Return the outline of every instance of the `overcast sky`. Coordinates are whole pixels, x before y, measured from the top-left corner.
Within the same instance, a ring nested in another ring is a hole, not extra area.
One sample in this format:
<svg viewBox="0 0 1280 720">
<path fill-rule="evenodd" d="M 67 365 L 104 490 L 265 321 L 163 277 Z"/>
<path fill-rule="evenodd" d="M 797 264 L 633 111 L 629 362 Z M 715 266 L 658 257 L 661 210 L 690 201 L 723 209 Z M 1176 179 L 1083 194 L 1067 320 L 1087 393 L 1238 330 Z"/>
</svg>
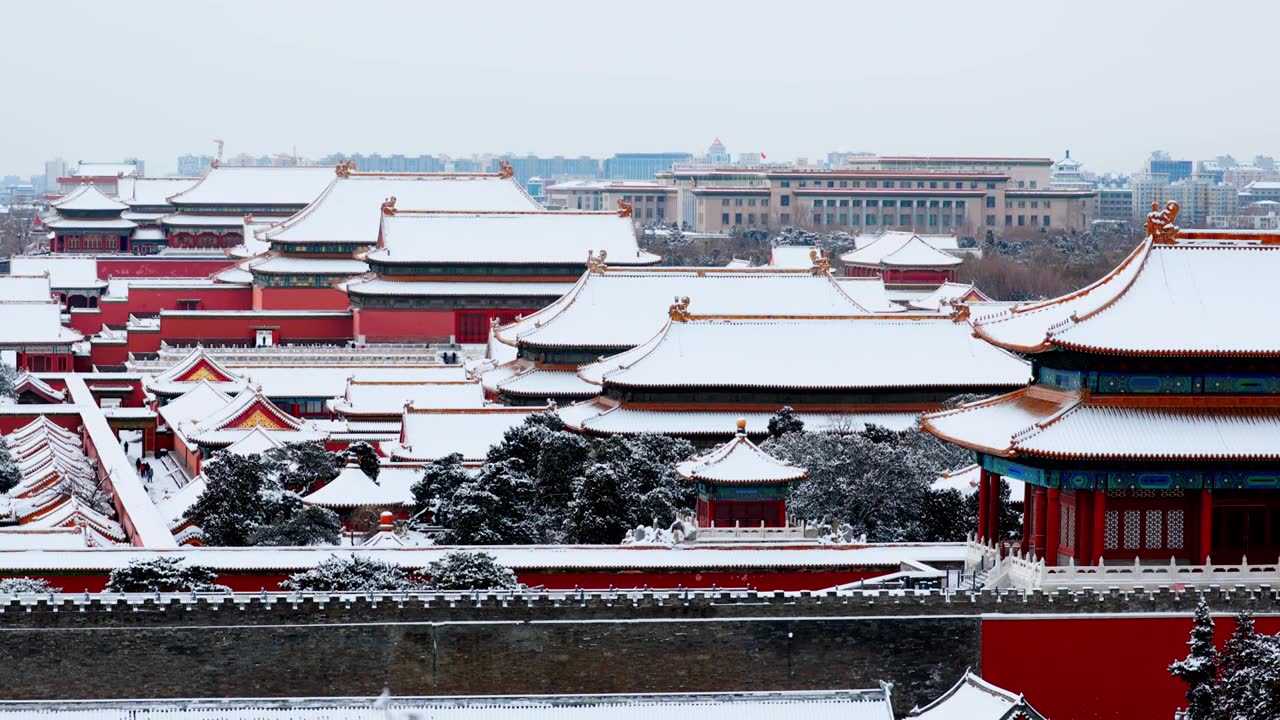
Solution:
<svg viewBox="0 0 1280 720">
<path fill-rule="evenodd" d="M 217 2 L 36 0 L 4 3 L 0 34 L 10 101 L 0 108 L 0 173 L 39 174 L 46 159 L 114 161 L 133 155 L 147 160 L 149 175 L 174 171 L 180 153 L 213 153 L 212 138 L 223 138 L 227 154 L 291 152 L 315 158 L 333 152 L 428 154 L 523 153 L 606 156 L 615 152 L 679 150 L 700 153 L 718 136 L 732 153 L 763 151 L 771 158 L 821 158 L 834 149 L 909 154 L 1060 156 L 1065 149 L 1096 171 L 1133 171 L 1155 147 L 1186 158 L 1280 154 L 1280 98 L 1272 84 L 1280 3 L 1105 0 L 930 2 L 632 0 L 628 2 L 325 1 L 221 0 Z"/>
</svg>

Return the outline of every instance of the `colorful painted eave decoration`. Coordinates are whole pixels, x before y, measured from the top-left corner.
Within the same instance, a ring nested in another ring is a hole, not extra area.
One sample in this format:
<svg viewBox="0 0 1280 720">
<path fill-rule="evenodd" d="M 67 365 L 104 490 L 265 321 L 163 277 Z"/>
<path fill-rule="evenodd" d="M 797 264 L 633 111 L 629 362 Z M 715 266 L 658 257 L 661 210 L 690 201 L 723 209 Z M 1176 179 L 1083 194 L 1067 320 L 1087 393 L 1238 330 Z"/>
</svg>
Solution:
<svg viewBox="0 0 1280 720">
<path fill-rule="evenodd" d="M 1080 469 L 1070 468 L 1039 468 L 1010 459 L 979 453 L 979 463 L 985 469 L 1008 478 L 1047 488 L 1096 490 L 1149 489 L 1241 489 L 1248 490 L 1269 489 L 1280 490 L 1280 468 L 1273 470 L 1221 470 L 1217 469 L 1195 470 L 1156 468 L 1139 470 L 1099 468 Z"/>
</svg>

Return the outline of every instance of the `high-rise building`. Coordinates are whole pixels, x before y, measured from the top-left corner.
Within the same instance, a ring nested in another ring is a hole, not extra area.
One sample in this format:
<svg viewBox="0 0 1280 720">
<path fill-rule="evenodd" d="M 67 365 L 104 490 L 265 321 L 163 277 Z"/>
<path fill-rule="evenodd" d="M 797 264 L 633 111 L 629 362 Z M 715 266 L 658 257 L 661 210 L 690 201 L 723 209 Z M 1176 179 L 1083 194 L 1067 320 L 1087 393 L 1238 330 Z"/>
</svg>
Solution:
<svg viewBox="0 0 1280 720">
<path fill-rule="evenodd" d="M 1090 190 L 1094 189 L 1094 183 L 1084 179 L 1081 171 L 1082 163 L 1071 158 L 1069 148 L 1062 159 L 1055 163 L 1051 172 L 1050 181 L 1050 188 L 1057 190 Z"/>
<path fill-rule="evenodd" d="M 184 177 L 196 177 L 204 174 L 211 167 L 214 157 L 207 155 L 199 155 L 187 154 L 177 157 L 177 175 Z"/>
<path fill-rule="evenodd" d="M 712 164 L 728 164 L 731 160 L 730 155 L 724 145 L 718 137 L 709 148 L 705 157 L 705 161 Z"/>
<path fill-rule="evenodd" d="M 44 180 L 45 186 L 45 192 L 57 192 L 59 185 L 59 178 L 65 177 L 68 171 L 67 162 L 63 159 L 59 157 L 45 162 Z"/>
<path fill-rule="evenodd" d="M 658 173 L 670 171 L 675 164 L 691 161 L 693 157 L 690 153 L 672 152 L 663 153 L 618 153 L 604 161 L 604 174 L 607 179 L 653 180 Z"/>
<path fill-rule="evenodd" d="M 1189 160 L 1174 160 L 1167 153 L 1157 150 L 1152 153 L 1145 166 L 1145 172 L 1149 175 L 1164 175 L 1168 176 L 1168 182 L 1172 183 L 1189 178 L 1193 172 L 1193 162 Z"/>
</svg>

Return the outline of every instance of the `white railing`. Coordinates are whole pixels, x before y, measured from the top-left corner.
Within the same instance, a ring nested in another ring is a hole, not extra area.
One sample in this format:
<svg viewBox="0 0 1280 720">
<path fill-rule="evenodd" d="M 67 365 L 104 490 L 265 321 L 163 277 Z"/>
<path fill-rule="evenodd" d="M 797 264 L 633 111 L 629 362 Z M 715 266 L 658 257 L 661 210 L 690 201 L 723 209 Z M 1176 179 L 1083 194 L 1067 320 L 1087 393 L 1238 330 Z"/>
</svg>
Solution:
<svg viewBox="0 0 1280 720">
<path fill-rule="evenodd" d="M 1179 564 L 1171 560 L 1166 563 L 1143 563 L 1137 560 L 1131 563 L 1090 566 L 1078 566 L 1071 563 L 1065 566 L 1045 567 L 1043 577 L 1043 587 L 1092 585 L 1097 587 L 1124 586 L 1230 585 L 1258 583 L 1280 583 L 1280 564 L 1250 563 L 1245 557 L 1237 564 L 1211 564 L 1195 565 Z"/>
<path fill-rule="evenodd" d="M 707 542 L 758 541 L 764 542 L 786 540 L 793 540 L 798 541 L 818 538 L 820 528 L 803 526 L 791 526 L 789 527 L 709 527 L 697 529 L 696 542 Z"/>
</svg>

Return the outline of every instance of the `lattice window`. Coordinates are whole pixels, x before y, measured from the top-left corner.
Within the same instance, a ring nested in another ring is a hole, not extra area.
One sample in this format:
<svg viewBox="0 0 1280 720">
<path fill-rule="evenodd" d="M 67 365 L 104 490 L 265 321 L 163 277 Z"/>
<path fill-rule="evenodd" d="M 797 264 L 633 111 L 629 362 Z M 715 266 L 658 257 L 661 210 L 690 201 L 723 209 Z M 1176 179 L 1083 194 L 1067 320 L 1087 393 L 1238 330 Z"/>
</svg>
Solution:
<svg viewBox="0 0 1280 720">
<path fill-rule="evenodd" d="M 1074 550 L 1076 543 L 1076 508 L 1073 506 L 1064 507 L 1065 513 L 1064 527 L 1066 540 L 1065 546 Z"/>
<path fill-rule="evenodd" d="M 1163 531 L 1162 523 L 1164 512 L 1160 510 L 1146 510 L 1145 549 L 1159 549 L 1163 547 Z"/>
<path fill-rule="evenodd" d="M 1110 550 L 1119 548 L 1119 515 L 1118 511 L 1107 511 L 1105 515 L 1104 536 L 1104 549 Z"/>
<path fill-rule="evenodd" d="M 1124 513 L 1124 549 L 1129 550 L 1138 550 L 1141 546 L 1141 519 L 1142 513 L 1138 510 L 1126 510 Z"/>
<path fill-rule="evenodd" d="M 1167 522 L 1168 544 L 1168 549 L 1182 549 L 1185 543 L 1184 530 L 1184 511 L 1180 510 L 1170 510 L 1167 514 Z"/>
</svg>

